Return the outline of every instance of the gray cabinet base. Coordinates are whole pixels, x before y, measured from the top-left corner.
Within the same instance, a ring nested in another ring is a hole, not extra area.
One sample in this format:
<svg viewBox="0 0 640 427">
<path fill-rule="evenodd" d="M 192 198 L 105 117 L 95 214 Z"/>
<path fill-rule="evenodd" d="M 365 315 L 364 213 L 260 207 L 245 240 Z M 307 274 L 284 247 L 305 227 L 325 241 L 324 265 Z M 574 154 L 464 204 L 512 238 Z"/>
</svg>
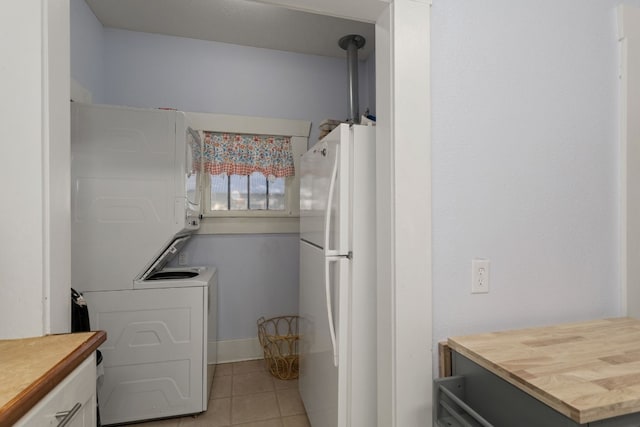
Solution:
<svg viewBox="0 0 640 427">
<path fill-rule="evenodd" d="M 597 427 L 640 427 L 640 413 L 627 415 L 585 424 L 579 424 L 558 412 L 456 352 L 452 352 L 452 376 L 434 380 L 434 426 L 443 427 L 572 427 L 580 426 Z"/>
</svg>

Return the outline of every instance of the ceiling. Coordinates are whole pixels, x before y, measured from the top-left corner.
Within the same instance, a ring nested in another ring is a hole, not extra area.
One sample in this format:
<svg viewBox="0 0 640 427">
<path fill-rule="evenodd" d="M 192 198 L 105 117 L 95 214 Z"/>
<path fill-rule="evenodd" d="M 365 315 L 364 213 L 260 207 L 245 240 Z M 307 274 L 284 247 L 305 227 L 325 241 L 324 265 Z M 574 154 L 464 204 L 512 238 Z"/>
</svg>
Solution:
<svg viewBox="0 0 640 427">
<path fill-rule="evenodd" d="M 245 0 L 85 0 L 101 23 L 106 27 L 214 41 L 249 46 L 325 56 L 344 57 L 346 53 L 336 44 L 342 36 L 349 34 L 360 34 L 368 41 L 359 52 L 359 58 L 366 59 L 374 49 L 375 20 L 388 4 L 380 0 L 274 0 L 269 3 Z M 352 18 L 346 19 L 339 16 Z"/>
</svg>

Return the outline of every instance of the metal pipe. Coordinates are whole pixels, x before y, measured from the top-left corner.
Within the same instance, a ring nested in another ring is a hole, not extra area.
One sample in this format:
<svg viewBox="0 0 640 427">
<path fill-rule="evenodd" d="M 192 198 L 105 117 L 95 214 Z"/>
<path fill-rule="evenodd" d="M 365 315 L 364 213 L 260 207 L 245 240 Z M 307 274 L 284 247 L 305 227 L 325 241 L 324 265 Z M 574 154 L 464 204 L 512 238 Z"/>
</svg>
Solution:
<svg viewBox="0 0 640 427">
<path fill-rule="evenodd" d="M 366 42 L 365 38 L 359 35 L 351 34 L 341 38 L 338 43 L 341 48 L 346 50 L 347 56 L 348 79 L 349 93 L 349 114 L 348 121 L 352 123 L 360 124 L 359 105 L 358 70 L 358 50 L 364 46 Z"/>
</svg>

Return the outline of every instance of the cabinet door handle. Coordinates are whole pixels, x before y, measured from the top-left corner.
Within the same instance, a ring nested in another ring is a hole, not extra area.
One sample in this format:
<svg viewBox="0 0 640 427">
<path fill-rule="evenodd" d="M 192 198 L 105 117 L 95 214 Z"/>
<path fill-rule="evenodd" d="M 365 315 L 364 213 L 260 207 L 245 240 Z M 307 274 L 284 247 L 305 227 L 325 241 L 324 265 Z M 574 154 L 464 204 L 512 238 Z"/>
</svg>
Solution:
<svg viewBox="0 0 640 427">
<path fill-rule="evenodd" d="M 67 411 L 60 411 L 55 414 L 56 419 L 61 419 L 57 427 L 63 427 L 67 425 L 72 419 L 82 406 L 83 405 L 79 402 L 73 406 L 71 410 Z"/>
</svg>

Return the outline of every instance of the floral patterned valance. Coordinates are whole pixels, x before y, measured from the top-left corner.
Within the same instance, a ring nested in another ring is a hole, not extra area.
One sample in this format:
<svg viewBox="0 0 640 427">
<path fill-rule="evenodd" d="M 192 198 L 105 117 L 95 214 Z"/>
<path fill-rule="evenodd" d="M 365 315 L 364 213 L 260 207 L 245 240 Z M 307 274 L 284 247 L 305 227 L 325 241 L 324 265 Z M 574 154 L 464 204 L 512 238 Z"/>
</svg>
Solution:
<svg viewBox="0 0 640 427">
<path fill-rule="evenodd" d="M 225 174 L 230 175 L 250 175 L 255 172 L 260 172 L 266 177 L 286 177 L 295 175 L 293 156 L 290 137 L 280 136 L 250 135 L 213 132 L 204 132 L 203 165 L 203 170 L 213 175 Z"/>
</svg>

